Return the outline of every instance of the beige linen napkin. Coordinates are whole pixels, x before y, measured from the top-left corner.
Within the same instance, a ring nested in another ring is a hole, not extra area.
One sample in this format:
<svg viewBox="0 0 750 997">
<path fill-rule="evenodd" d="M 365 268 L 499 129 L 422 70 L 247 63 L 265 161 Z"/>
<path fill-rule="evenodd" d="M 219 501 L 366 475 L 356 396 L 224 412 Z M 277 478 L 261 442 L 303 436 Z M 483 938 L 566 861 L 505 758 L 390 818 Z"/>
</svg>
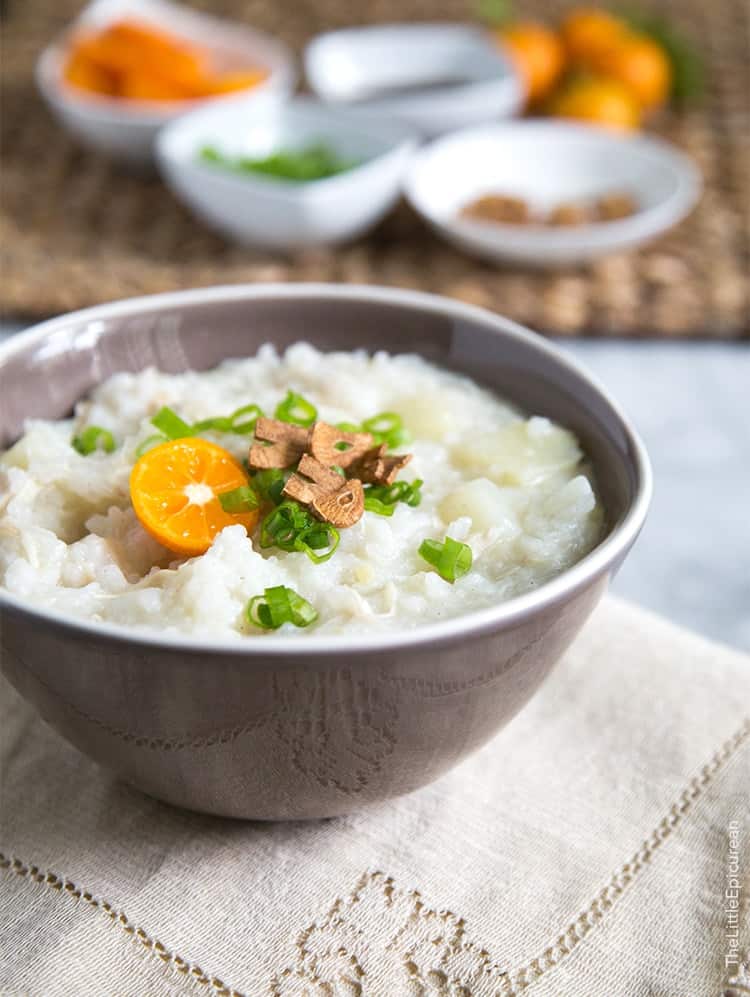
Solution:
<svg viewBox="0 0 750 997">
<path fill-rule="evenodd" d="M 642 611 L 609 598 L 536 697 L 491 744 L 433 785 L 416 793 L 341 819 L 302 824 L 253 824 L 202 817 L 168 808 L 118 783 L 54 734 L 8 686 L 2 688 L 3 781 L 0 888 L 0 990 L 5 994 L 140 997 L 241 994 L 250 997 L 689 997 L 750 994 L 750 659 L 692 636 Z"/>
</svg>

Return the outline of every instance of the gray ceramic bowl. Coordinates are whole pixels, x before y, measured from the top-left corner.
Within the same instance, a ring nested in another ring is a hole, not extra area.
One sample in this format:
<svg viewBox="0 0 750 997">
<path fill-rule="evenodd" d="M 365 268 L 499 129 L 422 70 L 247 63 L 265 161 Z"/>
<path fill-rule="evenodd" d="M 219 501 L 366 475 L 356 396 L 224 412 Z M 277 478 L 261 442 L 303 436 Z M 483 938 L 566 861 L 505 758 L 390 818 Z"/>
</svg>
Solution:
<svg viewBox="0 0 750 997">
<path fill-rule="evenodd" d="M 71 619 L 27 605 L 4 593 L 1 604 L 2 670 L 45 719 L 77 747 L 146 793 L 180 806 L 214 814 L 266 819 L 328 817 L 416 789 L 437 777 L 495 735 L 534 693 L 597 603 L 641 529 L 650 497 L 651 475 L 644 448 L 624 416 L 599 386 L 543 339 L 487 312 L 433 296 L 375 288 L 302 285 L 217 288 L 136 299 L 66 315 L 13 339 L 0 349 L 0 446 L 20 435 L 25 417 L 64 417 L 83 394 L 114 372 L 154 365 L 166 371 L 210 368 L 224 358 L 250 355 L 267 340 L 281 347 L 303 338 L 324 349 L 368 348 L 418 352 L 430 360 L 469 375 L 531 411 L 557 419 L 578 433 L 595 464 L 609 523 L 606 539 L 575 567 L 530 594 L 464 617 L 385 637 L 248 640 L 243 646 L 169 639 Z"/>
</svg>

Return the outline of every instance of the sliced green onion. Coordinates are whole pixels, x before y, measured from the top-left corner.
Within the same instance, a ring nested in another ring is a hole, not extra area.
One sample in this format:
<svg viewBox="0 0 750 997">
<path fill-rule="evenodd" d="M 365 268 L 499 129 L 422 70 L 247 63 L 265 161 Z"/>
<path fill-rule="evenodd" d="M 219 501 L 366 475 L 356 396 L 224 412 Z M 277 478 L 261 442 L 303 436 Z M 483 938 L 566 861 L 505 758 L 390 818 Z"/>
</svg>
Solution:
<svg viewBox="0 0 750 997">
<path fill-rule="evenodd" d="M 256 490 L 264 499 L 278 506 L 282 501 L 282 492 L 287 480 L 291 474 L 291 470 L 284 471 L 280 469 L 271 468 L 257 471 L 252 478 L 252 483 Z"/>
<path fill-rule="evenodd" d="M 359 424 L 348 422 L 342 422 L 335 425 L 341 431 L 358 433 L 367 432 L 371 434 L 376 445 L 386 443 L 388 447 L 392 449 L 410 442 L 411 436 L 403 425 L 403 420 L 398 414 L 390 412 L 383 412 Z"/>
<path fill-rule="evenodd" d="M 193 432 L 197 433 L 205 431 L 211 431 L 228 433 L 232 431 L 231 426 L 231 417 L 228 416 L 224 417 L 214 417 L 199 421 L 191 427 Z"/>
<path fill-rule="evenodd" d="M 262 548 L 275 546 L 288 552 L 304 552 L 315 563 L 321 563 L 329 559 L 338 547 L 340 536 L 337 530 L 330 524 L 318 521 L 300 505 L 293 501 L 285 501 L 272 510 L 261 522 L 260 544 Z M 328 547 L 325 553 L 315 553 Z"/>
<path fill-rule="evenodd" d="M 163 443 L 167 441 L 167 437 L 162 434 L 154 434 L 142 441 L 136 449 L 135 454 L 136 458 L 140 458 L 146 452 L 154 446 Z"/>
<path fill-rule="evenodd" d="M 249 602 L 246 609 L 246 615 L 250 622 L 256 626 L 266 629 L 273 629 L 273 624 L 269 608 L 265 600 L 265 595 L 259 595 L 252 598 Z"/>
<path fill-rule="evenodd" d="M 249 404 L 235 410 L 230 417 L 232 425 L 232 431 L 236 434 L 247 434 L 254 431 L 258 418 L 263 417 L 264 413 L 260 407 L 254 404 Z M 244 416 L 250 416 L 246 420 L 240 421 Z"/>
<path fill-rule="evenodd" d="M 416 479 L 407 485 L 407 488 L 401 496 L 399 496 L 399 500 L 404 502 L 411 507 L 418 507 L 421 503 L 422 498 L 421 489 L 423 482 L 421 479 Z"/>
<path fill-rule="evenodd" d="M 362 430 L 371 433 L 376 443 L 386 443 L 392 449 L 409 442 L 411 437 L 403 424 L 403 420 L 398 414 L 391 412 L 384 412 L 378 414 L 362 423 Z"/>
<path fill-rule="evenodd" d="M 421 487 L 424 482 L 420 479 L 416 479 L 412 482 L 398 481 L 388 486 L 371 486 L 371 493 L 383 501 L 391 503 L 402 502 L 412 507 L 417 507 L 422 502 Z"/>
<path fill-rule="evenodd" d="M 263 629 L 277 629 L 285 623 L 289 622 L 298 627 L 307 627 L 318 618 L 318 613 L 310 603 L 293 590 L 284 585 L 265 588 L 263 595 L 254 596 L 249 602 L 246 611 L 247 616 L 251 623 Z"/>
<path fill-rule="evenodd" d="M 253 432 L 258 418 L 264 414 L 256 404 L 250 404 L 239 408 L 228 416 L 214 417 L 199 421 L 192 425 L 187 423 L 169 407 L 164 407 L 152 418 L 151 422 L 163 435 L 167 439 L 177 439 L 192 436 L 204 431 L 210 431 L 241 434 L 248 434 Z"/>
<path fill-rule="evenodd" d="M 229 491 L 221 493 L 218 496 L 222 509 L 226 512 L 231 513 L 237 513 L 249 511 L 256 509 L 260 506 L 260 498 L 250 485 L 243 485 Z"/>
<path fill-rule="evenodd" d="M 421 502 L 421 487 L 423 482 L 420 478 L 412 482 L 398 481 L 389 486 L 381 486 L 375 485 L 365 486 L 364 492 L 365 496 L 365 509 L 379 514 L 388 516 L 392 515 L 396 503 L 403 502 L 412 507 L 418 506 Z"/>
<path fill-rule="evenodd" d="M 260 541 L 261 547 L 266 548 L 276 546 L 283 550 L 290 551 L 295 550 L 295 542 L 298 536 L 311 527 L 313 520 L 309 513 L 297 503 L 292 501 L 284 501 L 269 513 L 262 521 Z"/>
<path fill-rule="evenodd" d="M 210 430 L 238 434 L 248 434 L 254 431 L 257 419 L 263 416 L 263 411 L 256 404 L 250 404 L 237 409 L 228 416 L 205 419 L 194 424 L 192 428 L 193 432 L 198 432 Z M 245 416 L 250 416 L 243 421 L 239 421 Z"/>
<path fill-rule="evenodd" d="M 307 427 L 311 426 L 317 418 L 318 413 L 316 408 L 301 395 L 290 390 L 285 398 L 277 407 L 275 411 L 275 418 L 282 421 Z"/>
<path fill-rule="evenodd" d="M 395 503 L 387 503 L 375 497 L 369 496 L 365 490 L 364 509 L 382 516 L 392 516 L 395 509 Z"/>
<path fill-rule="evenodd" d="M 462 576 L 468 573 L 471 568 L 473 557 L 471 549 L 468 545 L 447 537 L 442 543 L 432 539 L 425 539 L 419 547 L 419 553 L 422 558 L 434 567 L 443 578 L 452 583 Z"/>
<path fill-rule="evenodd" d="M 168 439 L 178 439 L 188 437 L 194 434 L 193 427 L 180 418 L 170 407 L 163 407 L 159 411 L 151 420 L 152 424 Z"/>
<path fill-rule="evenodd" d="M 89 455 L 98 450 L 102 450 L 107 453 L 113 452 L 116 446 L 113 434 L 108 430 L 99 426 L 93 425 L 86 428 L 79 434 L 73 437 L 71 444 L 78 453 L 85 456 Z"/>
<path fill-rule="evenodd" d="M 387 433 L 402 426 L 402 418 L 395 413 L 389 412 L 382 412 L 366 420 L 362 423 L 363 429 L 369 432 L 381 434 Z"/>
<path fill-rule="evenodd" d="M 305 543 L 311 548 L 317 550 L 328 547 L 330 542 L 329 537 L 329 530 L 336 530 L 331 524 L 315 521 L 305 531 Z"/>
<path fill-rule="evenodd" d="M 311 529 L 298 536 L 295 542 L 295 549 L 306 554 L 316 564 L 322 563 L 330 559 L 336 551 L 340 541 L 340 535 L 338 531 L 332 524 L 320 523 Z M 324 548 L 329 548 L 323 553 L 316 553 Z"/>
<path fill-rule="evenodd" d="M 298 627 L 304 627 L 308 626 L 317 620 L 318 614 L 314 607 L 306 600 L 293 590 L 287 589 L 287 595 L 292 614 L 292 623 Z"/>
</svg>

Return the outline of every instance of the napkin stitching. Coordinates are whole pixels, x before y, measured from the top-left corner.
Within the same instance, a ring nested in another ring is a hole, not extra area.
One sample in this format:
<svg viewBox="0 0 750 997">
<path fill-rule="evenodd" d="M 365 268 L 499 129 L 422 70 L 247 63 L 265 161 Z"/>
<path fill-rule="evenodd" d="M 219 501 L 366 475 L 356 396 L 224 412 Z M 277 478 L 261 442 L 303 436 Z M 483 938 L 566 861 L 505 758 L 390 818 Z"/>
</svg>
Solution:
<svg viewBox="0 0 750 997">
<path fill-rule="evenodd" d="M 631 858 L 618 869 L 591 903 L 541 955 L 533 959 L 525 966 L 509 975 L 510 988 L 503 992 L 503 997 L 515 997 L 552 968 L 562 962 L 605 916 L 652 857 L 681 823 L 716 775 L 750 737 L 750 716 L 745 718 L 736 732 L 726 740 L 694 777 L 688 783 L 668 812 Z"/>
<path fill-rule="evenodd" d="M 36 865 L 25 864 L 16 858 L 9 858 L 0 851 L 0 868 L 13 873 L 21 878 L 42 884 L 62 895 L 66 894 L 75 901 L 84 902 L 111 920 L 114 925 L 140 944 L 151 954 L 157 957 L 166 965 L 170 965 L 183 976 L 189 976 L 196 982 L 206 987 L 217 997 L 246 997 L 240 991 L 230 988 L 218 977 L 208 975 L 197 965 L 186 960 L 176 953 L 170 951 L 158 940 L 151 937 L 141 928 L 133 925 L 123 910 L 118 911 L 107 902 L 97 898 L 89 890 L 82 890 L 67 878 L 63 878 L 52 872 L 40 870 Z"/>
<path fill-rule="evenodd" d="M 356 952 L 347 947 L 348 924 L 347 913 L 364 905 L 371 888 L 381 893 L 386 912 L 404 902 L 409 906 L 405 920 L 387 946 L 389 951 L 399 943 L 409 943 L 409 927 L 435 921 L 441 924 L 439 955 L 420 967 L 412 945 L 401 955 L 405 979 L 443 997 L 459 994 L 463 997 L 472 997 L 474 990 L 467 983 L 466 966 L 451 978 L 445 971 L 447 961 L 463 952 L 472 958 L 471 977 L 492 981 L 497 997 L 516 997 L 570 955 L 577 946 L 602 920 L 658 850 L 682 822 L 717 774 L 750 737 L 750 717 L 746 717 L 737 731 L 720 746 L 680 793 L 666 815 L 644 840 L 634 855 L 616 871 L 590 904 L 543 952 L 521 968 L 506 971 L 492 961 L 488 951 L 466 938 L 464 921 L 449 911 L 429 908 L 418 891 L 399 888 L 391 877 L 380 871 L 366 872 L 346 898 L 337 898 L 326 914 L 299 933 L 296 942 L 297 956 L 296 965 L 286 967 L 271 978 L 270 989 L 271 997 L 286 997 L 285 981 L 291 980 L 332 987 L 336 984 L 330 973 L 335 971 L 337 980 L 349 979 L 358 994 L 365 982 L 366 972 Z M 317 934 L 325 943 L 324 955 L 336 964 L 335 970 L 320 966 Z"/>
<path fill-rule="evenodd" d="M 381 898 L 387 914 L 398 910 L 405 915 L 402 923 L 388 940 L 387 949 L 392 954 L 401 946 L 406 947 L 396 955 L 411 985 L 428 988 L 437 997 L 472 997 L 473 992 L 463 979 L 449 976 L 445 960 L 462 953 L 470 953 L 474 961 L 473 977 L 480 975 L 496 983 L 503 983 L 507 973 L 492 962 L 489 951 L 466 939 L 465 921 L 449 910 L 428 908 L 419 892 L 398 887 L 393 878 L 378 870 L 364 873 L 348 896 L 337 898 L 324 916 L 301 931 L 296 940 L 297 965 L 275 973 L 270 982 L 270 997 L 291 997 L 284 984 L 288 981 L 319 986 L 323 994 L 340 984 L 351 997 L 362 997 L 367 974 L 357 955 L 346 947 L 347 913 L 364 907 L 368 909 L 365 917 L 371 918 L 373 913 L 368 904 L 373 891 Z M 419 967 L 419 940 L 408 936 L 412 926 L 428 924 L 430 957 L 437 946 L 441 946 L 440 962 Z M 334 971 L 319 965 L 320 946 L 317 935 L 323 937 L 328 947 L 323 954 L 337 965 Z"/>
</svg>

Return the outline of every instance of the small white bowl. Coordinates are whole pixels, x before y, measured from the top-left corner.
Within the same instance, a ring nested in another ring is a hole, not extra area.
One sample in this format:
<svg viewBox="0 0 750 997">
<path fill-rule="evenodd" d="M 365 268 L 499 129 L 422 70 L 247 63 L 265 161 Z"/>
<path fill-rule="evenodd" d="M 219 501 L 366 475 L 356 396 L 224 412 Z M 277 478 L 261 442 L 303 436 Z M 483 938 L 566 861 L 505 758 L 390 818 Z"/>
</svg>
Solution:
<svg viewBox="0 0 750 997">
<path fill-rule="evenodd" d="M 511 63 L 488 39 L 483 31 L 463 25 L 439 24 L 412 24 L 345 29 L 318 35 L 306 48 L 304 61 L 307 81 L 321 99 L 338 104 L 356 104 L 360 109 L 408 124 L 424 136 L 431 137 L 464 126 L 509 116 L 517 112 L 523 101 L 523 88 Z"/>
<path fill-rule="evenodd" d="M 415 156 L 405 182 L 405 194 L 414 209 L 448 240 L 468 252 L 490 260 L 507 260 L 539 266 L 552 266 L 583 261 L 641 244 L 668 230 L 686 216 L 697 201 L 701 190 L 701 176 L 691 160 L 663 141 L 641 135 L 623 136 L 603 129 L 564 122 L 540 120 L 462 130 L 433 143 Z M 514 225 L 470 220 L 458 217 L 463 206 L 483 195 L 495 193 L 523 198 L 533 210 L 548 211 L 560 203 L 586 201 L 614 192 L 628 192 L 639 207 L 635 214 L 622 219 L 575 226 Z"/>
<path fill-rule="evenodd" d="M 257 101 L 238 98 L 193 111 L 166 127 L 157 138 L 157 157 L 162 174 L 171 190 L 209 225 L 240 243 L 280 250 L 290 250 L 351 240 L 376 224 L 398 200 L 403 175 L 417 143 L 412 133 L 401 126 L 360 115 L 332 110 L 309 99 L 297 99 L 283 105 L 270 103 L 263 109 Z M 305 182 L 287 181 L 261 175 L 241 174 L 199 161 L 198 154 L 203 145 L 213 145 L 226 155 L 263 157 L 280 148 L 298 148 L 319 140 L 326 142 L 345 158 L 360 160 L 362 164 L 328 178 Z"/>
<path fill-rule="evenodd" d="M 164 124 L 199 103 L 222 100 L 222 96 L 190 101 L 138 101 L 87 93 L 66 83 L 63 74 L 69 42 L 73 34 L 82 28 L 101 28 L 123 17 L 130 17 L 149 22 L 203 46 L 236 56 L 249 65 L 268 69 L 268 77 L 247 93 L 266 99 L 273 94 L 280 100 L 291 94 L 296 81 L 294 59 L 285 46 L 268 36 L 237 23 L 217 19 L 164 0 L 94 0 L 78 16 L 69 28 L 41 53 L 36 66 L 36 79 L 39 90 L 55 115 L 84 145 L 106 153 L 121 162 L 136 166 L 148 164 L 152 160 L 154 135 Z"/>
</svg>

